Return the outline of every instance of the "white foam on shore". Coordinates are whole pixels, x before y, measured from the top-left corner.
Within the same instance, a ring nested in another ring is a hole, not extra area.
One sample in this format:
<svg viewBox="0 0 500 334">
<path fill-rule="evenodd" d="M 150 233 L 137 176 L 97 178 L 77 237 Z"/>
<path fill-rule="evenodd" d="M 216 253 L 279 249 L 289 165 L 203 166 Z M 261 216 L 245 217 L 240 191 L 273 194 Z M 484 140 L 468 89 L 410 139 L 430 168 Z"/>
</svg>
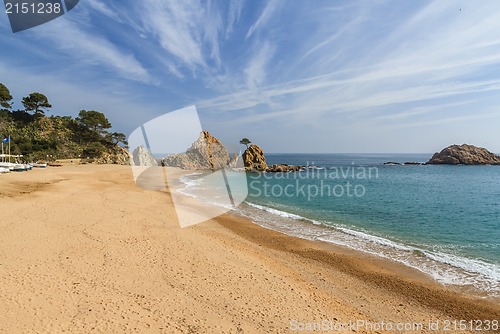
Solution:
<svg viewBox="0 0 500 334">
<path fill-rule="evenodd" d="M 203 175 L 201 174 L 203 173 L 190 173 L 192 174 L 187 174 L 182 176 L 179 178 L 180 182 L 181 182 L 187 186 L 184 188 L 183 189 L 200 185 L 204 182 L 203 181 L 201 178 L 193 178 L 193 176 Z"/>
<path fill-rule="evenodd" d="M 472 259 L 452 254 L 439 250 L 434 250 L 439 246 L 428 249 L 424 246 L 411 246 L 380 236 L 339 224 L 314 220 L 289 212 L 245 201 L 238 209 L 238 214 L 248 218 L 257 224 L 265 228 L 278 231 L 295 237 L 326 242 L 350 248 L 399 262 L 429 275 L 439 282 L 446 284 L 474 287 L 494 297 L 500 297 L 500 266 L 480 259 Z M 217 201 L 217 197 L 206 196 L 202 178 L 196 178 L 204 173 L 191 173 L 181 177 L 180 180 L 186 187 L 176 190 L 183 194 L 197 199 L 208 205 L 223 207 L 229 210 L 235 209 Z"/>
<path fill-rule="evenodd" d="M 276 215 L 286 218 L 297 219 L 297 220 L 304 219 L 306 219 L 304 217 L 283 211 L 278 210 L 268 207 L 263 206 L 248 202 L 244 202 L 247 204 L 253 207 L 270 213 Z"/>
<path fill-rule="evenodd" d="M 411 246 L 379 236 L 373 235 L 363 231 L 355 230 L 349 227 L 329 222 L 320 222 L 295 214 L 253 203 L 245 202 L 248 206 L 238 212 L 251 219 L 260 226 L 305 239 L 322 241 L 346 247 L 390 259 L 404 264 L 429 275 L 439 282 L 446 284 L 475 287 L 493 297 L 500 297 L 500 266 L 478 259 L 472 259 L 443 252 L 439 252 L 419 247 Z M 262 212 L 247 212 L 257 210 Z M 270 220 L 269 214 L 274 216 Z"/>
<path fill-rule="evenodd" d="M 204 174 L 200 172 L 196 172 L 181 176 L 178 180 L 186 186 L 178 189 L 176 191 L 182 194 L 196 199 L 207 205 L 215 206 L 223 208 L 229 210 L 234 210 L 234 206 L 226 204 L 226 197 L 220 197 L 223 201 L 217 202 L 218 196 L 213 194 L 213 192 L 209 194 L 204 194 L 204 191 L 208 191 L 211 190 L 207 187 L 203 187 L 204 181 L 202 177 Z"/>
</svg>

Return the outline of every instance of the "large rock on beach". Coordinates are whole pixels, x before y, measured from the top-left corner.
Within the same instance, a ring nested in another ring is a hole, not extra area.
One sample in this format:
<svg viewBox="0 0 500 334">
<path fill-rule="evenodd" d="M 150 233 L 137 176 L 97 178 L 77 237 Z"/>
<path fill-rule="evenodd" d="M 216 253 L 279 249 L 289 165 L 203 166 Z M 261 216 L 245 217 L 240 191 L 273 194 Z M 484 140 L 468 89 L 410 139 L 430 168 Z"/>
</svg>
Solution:
<svg viewBox="0 0 500 334">
<path fill-rule="evenodd" d="M 267 165 L 263 150 L 258 146 L 252 143 L 244 152 L 242 156 L 245 170 L 250 171 L 264 171 L 267 169 Z"/>
<path fill-rule="evenodd" d="M 163 163 L 167 166 L 177 167 L 188 170 L 212 170 L 224 168 L 229 164 L 229 155 L 226 149 L 221 142 L 207 131 L 202 131 L 199 137 L 185 153 L 170 155 L 163 159 Z"/>
<path fill-rule="evenodd" d="M 500 156 L 497 155 L 490 152 L 484 148 L 477 147 L 472 145 L 462 144 L 464 145 L 453 145 L 443 149 L 440 153 L 435 153 L 431 159 L 426 164 L 440 164 L 457 165 L 461 164 L 466 165 L 484 165 L 488 164 L 493 165 L 500 165 Z"/>
<path fill-rule="evenodd" d="M 150 167 L 159 165 L 152 155 L 151 152 L 142 146 L 139 146 L 133 151 L 132 156 L 133 156 L 131 165 L 136 166 L 148 166 Z"/>
</svg>

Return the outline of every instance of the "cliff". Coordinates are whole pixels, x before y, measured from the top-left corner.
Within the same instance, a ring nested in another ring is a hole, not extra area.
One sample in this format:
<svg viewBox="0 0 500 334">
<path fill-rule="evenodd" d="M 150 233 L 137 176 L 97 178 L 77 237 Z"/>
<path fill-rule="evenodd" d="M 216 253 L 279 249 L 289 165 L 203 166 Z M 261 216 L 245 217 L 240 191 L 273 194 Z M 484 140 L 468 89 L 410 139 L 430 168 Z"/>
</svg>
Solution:
<svg viewBox="0 0 500 334">
<path fill-rule="evenodd" d="M 214 137 L 207 131 L 202 131 L 199 137 L 185 153 L 170 155 L 163 159 L 163 163 L 167 166 L 178 167 L 189 170 L 203 170 L 218 169 L 226 167 L 229 161 L 229 155 L 226 149 L 218 139 Z"/>
<path fill-rule="evenodd" d="M 435 153 L 431 159 L 426 164 L 441 164 L 456 165 L 460 164 L 467 165 L 484 165 L 488 164 L 495 165 L 500 165 L 500 156 L 497 155 L 490 152 L 484 148 L 477 147 L 472 145 L 462 144 L 464 145 L 453 145 L 443 149 L 440 153 Z"/>
</svg>

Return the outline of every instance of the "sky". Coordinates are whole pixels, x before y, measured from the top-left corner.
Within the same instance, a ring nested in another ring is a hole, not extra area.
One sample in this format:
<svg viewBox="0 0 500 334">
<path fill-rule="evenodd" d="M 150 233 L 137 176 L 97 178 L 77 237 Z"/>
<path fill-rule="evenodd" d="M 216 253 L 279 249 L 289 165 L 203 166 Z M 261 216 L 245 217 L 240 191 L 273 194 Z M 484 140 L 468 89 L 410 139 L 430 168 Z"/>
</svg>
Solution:
<svg viewBox="0 0 500 334">
<path fill-rule="evenodd" d="M 432 153 L 452 144 L 469 143 L 500 153 L 500 2 L 483 0 L 397 1 L 356 1 L 232 0 L 210 1 L 124 0 L 116 1 L 82 0 L 74 9 L 63 16 L 37 27 L 13 34 L 6 13 L 0 13 L 0 81 L 10 89 L 15 100 L 14 109 L 21 108 L 20 99 L 33 91 L 45 93 L 54 107 L 47 114 L 76 116 L 81 109 L 101 111 L 107 115 L 116 131 L 129 134 L 142 124 L 163 114 L 192 105 L 196 105 L 203 127 L 227 145 L 237 144 L 244 136 L 263 148 L 265 152 L 284 153 Z"/>
</svg>

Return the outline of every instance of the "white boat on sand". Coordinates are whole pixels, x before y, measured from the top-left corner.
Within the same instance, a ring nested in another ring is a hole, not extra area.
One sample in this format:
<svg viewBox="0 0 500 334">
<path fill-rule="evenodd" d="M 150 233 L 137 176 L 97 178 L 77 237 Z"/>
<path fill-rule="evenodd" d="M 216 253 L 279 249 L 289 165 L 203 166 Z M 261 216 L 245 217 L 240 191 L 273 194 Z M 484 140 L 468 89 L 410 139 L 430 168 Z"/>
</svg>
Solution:
<svg viewBox="0 0 500 334">
<path fill-rule="evenodd" d="M 11 171 L 15 171 L 19 172 L 28 170 L 27 167 L 23 164 L 14 163 L 4 162 L 0 162 L 0 167 L 9 169 Z"/>
</svg>

